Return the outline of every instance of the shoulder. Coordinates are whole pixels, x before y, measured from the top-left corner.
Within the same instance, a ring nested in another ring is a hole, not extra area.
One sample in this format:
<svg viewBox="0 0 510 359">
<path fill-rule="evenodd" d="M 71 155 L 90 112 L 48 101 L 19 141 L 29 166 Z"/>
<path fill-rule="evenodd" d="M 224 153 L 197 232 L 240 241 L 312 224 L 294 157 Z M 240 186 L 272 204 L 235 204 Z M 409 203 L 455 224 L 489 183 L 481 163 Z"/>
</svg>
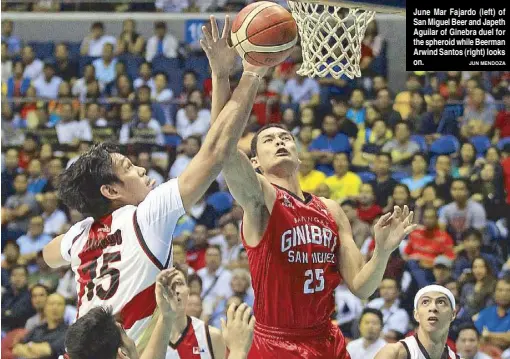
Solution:
<svg viewBox="0 0 510 359">
<path fill-rule="evenodd" d="M 389 359 L 387 358 L 396 359 L 408 359 L 408 353 L 406 348 L 403 342 L 396 342 L 398 343 L 387 344 L 378 352 L 375 358 L 378 359 Z"/>
<path fill-rule="evenodd" d="M 347 218 L 340 205 L 340 204 L 333 200 L 322 197 L 318 198 L 325 204 L 327 208 L 330 212 L 338 226 L 344 228 L 350 228 L 350 225 Z"/>
</svg>

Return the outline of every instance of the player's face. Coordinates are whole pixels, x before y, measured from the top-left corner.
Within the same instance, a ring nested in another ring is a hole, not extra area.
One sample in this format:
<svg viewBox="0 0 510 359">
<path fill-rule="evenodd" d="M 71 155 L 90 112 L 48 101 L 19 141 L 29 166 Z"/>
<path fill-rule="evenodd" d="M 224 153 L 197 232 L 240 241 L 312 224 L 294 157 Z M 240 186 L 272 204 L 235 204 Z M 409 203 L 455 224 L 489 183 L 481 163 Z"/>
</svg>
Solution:
<svg viewBox="0 0 510 359">
<path fill-rule="evenodd" d="M 380 318 L 376 315 L 371 313 L 366 313 L 362 318 L 360 324 L 360 333 L 362 337 L 370 341 L 375 340 L 380 337 L 381 331 L 382 330 Z"/>
<path fill-rule="evenodd" d="M 456 342 L 456 346 L 458 353 L 462 358 L 467 359 L 471 359 L 475 356 L 478 351 L 478 345 L 479 343 L 477 333 L 472 329 L 465 329 L 460 332 Z"/>
<path fill-rule="evenodd" d="M 126 205 L 134 205 L 136 206 L 143 201 L 155 185 L 155 181 L 150 179 L 146 174 L 146 170 L 144 168 L 133 165 L 131 161 L 125 156 L 116 153 L 112 155 L 115 172 L 122 183 L 115 183 L 111 185 L 114 191 L 108 192 L 112 195 L 111 199 L 115 199 Z"/>
<path fill-rule="evenodd" d="M 172 290 L 174 290 L 177 301 L 177 306 L 176 311 L 179 313 L 185 313 L 188 304 L 189 294 L 190 291 L 185 279 L 184 275 L 180 272 L 176 276 L 174 281 L 172 284 Z"/>
<path fill-rule="evenodd" d="M 124 358 L 126 357 L 130 359 L 138 359 L 139 357 L 136 348 L 135 341 L 130 338 L 122 327 L 118 322 L 117 325 L 118 327 L 121 332 L 121 347 L 120 349 L 125 355 L 121 357 L 117 356 L 117 358 Z"/>
<path fill-rule="evenodd" d="M 296 146 L 292 134 L 282 128 L 273 127 L 263 131 L 258 135 L 257 144 L 257 155 L 254 159 L 254 164 L 255 168 L 260 167 L 263 173 L 272 173 L 278 175 L 283 175 L 287 173 L 293 173 L 298 170 L 299 163 Z"/>
<path fill-rule="evenodd" d="M 430 292 L 419 298 L 417 308 L 414 312 L 414 318 L 419 324 L 421 328 L 428 332 L 441 332 L 448 331 L 451 322 L 454 320 L 455 316 L 454 311 L 447 296 L 439 292 Z"/>
</svg>

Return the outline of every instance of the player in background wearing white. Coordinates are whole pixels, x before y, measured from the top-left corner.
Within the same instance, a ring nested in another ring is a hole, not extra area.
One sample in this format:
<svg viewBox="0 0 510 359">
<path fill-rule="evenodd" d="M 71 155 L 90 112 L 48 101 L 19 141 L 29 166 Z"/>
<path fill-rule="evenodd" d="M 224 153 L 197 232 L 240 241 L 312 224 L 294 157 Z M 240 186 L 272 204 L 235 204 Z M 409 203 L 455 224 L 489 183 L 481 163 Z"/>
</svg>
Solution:
<svg viewBox="0 0 510 359">
<path fill-rule="evenodd" d="M 172 235 L 178 219 L 200 199 L 220 172 L 227 156 L 234 150 L 248 120 L 261 78 L 269 69 L 250 65 L 245 61 L 243 74 L 233 94 L 221 94 L 231 98 L 220 108 L 214 107 L 212 112 L 215 119 L 200 149 L 181 176 L 154 188 L 154 181 L 147 177 L 145 169 L 133 165 L 127 157 L 121 154 L 112 145 L 100 144 L 83 154 L 61 175 L 59 193 L 61 198 L 68 207 L 76 209 L 89 217 L 74 225 L 66 234 L 56 238 L 44 248 L 43 254 L 48 265 L 54 268 L 70 264 L 75 276 L 78 293 L 78 318 L 99 305 L 110 306 L 128 334 L 142 349 L 149 338 L 156 308 L 154 293 L 154 280 L 160 271 L 172 265 L 171 252 Z M 223 36 L 219 36 L 215 19 L 211 17 L 212 33 L 203 28 L 205 38 L 200 41 L 212 68 L 213 93 L 219 89 L 214 85 L 228 77 L 236 57 L 236 52 L 228 47 L 227 40 L 230 33 L 230 20 L 227 15 Z"/>
<path fill-rule="evenodd" d="M 415 335 L 406 338 L 396 343 L 386 345 L 378 353 L 374 359 L 460 359 L 446 344 L 450 325 L 455 318 L 456 311 L 455 310 L 456 306 L 455 299 L 451 291 L 444 287 L 439 285 L 429 285 L 419 290 L 414 299 L 414 317 L 419 325 Z"/>
<path fill-rule="evenodd" d="M 175 310 L 175 317 L 174 324 L 170 333 L 167 352 L 166 359 L 187 359 L 198 358 L 202 359 L 225 358 L 225 344 L 219 329 L 209 326 L 200 319 L 186 315 L 186 311 L 189 295 L 189 288 L 187 282 L 186 277 L 182 271 L 178 270 L 175 282 L 175 294 L 178 300 Z"/>
</svg>

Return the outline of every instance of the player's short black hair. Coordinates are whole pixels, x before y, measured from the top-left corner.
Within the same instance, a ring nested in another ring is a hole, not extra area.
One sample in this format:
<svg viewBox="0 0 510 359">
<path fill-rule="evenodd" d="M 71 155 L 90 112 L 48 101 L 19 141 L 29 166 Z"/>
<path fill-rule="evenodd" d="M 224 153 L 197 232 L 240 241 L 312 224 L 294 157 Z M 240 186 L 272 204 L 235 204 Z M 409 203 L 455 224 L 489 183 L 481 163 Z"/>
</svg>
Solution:
<svg viewBox="0 0 510 359">
<path fill-rule="evenodd" d="M 93 146 L 74 163 L 60 175 L 58 190 L 59 197 L 67 207 L 77 210 L 86 216 L 91 216 L 98 219 L 111 211 L 111 201 L 102 195 L 100 191 L 101 186 L 121 182 L 115 172 L 111 154 L 120 152 L 115 145 L 107 143 L 102 143 Z"/>
<path fill-rule="evenodd" d="M 280 124 L 276 123 L 273 123 L 265 125 L 264 126 L 257 130 L 257 131 L 251 141 L 251 157 L 253 157 L 257 156 L 257 145 L 258 137 L 260 133 L 267 129 L 272 128 L 279 128 L 284 130 L 290 133 L 286 127 Z"/>
<path fill-rule="evenodd" d="M 457 337 L 460 336 L 460 333 L 465 330 L 472 330 L 475 332 L 478 339 L 480 338 L 480 333 L 474 324 L 470 322 L 460 325 L 457 331 Z"/>
<path fill-rule="evenodd" d="M 383 315 L 381 311 L 377 309 L 373 308 L 365 308 L 362 313 L 359 320 L 361 324 L 361 322 L 363 318 L 366 314 L 373 314 L 377 316 L 379 318 L 381 326 L 383 326 L 384 321 L 383 319 Z"/>
<path fill-rule="evenodd" d="M 65 347 L 70 359 L 94 359 L 99 358 L 108 359 L 112 359 L 116 358 L 118 349 L 122 346 L 121 330 L 117 325 L 111 309 L 100 306 L 92 309 L 86 314 L 77 320 L 67 331 L 65 342 Z"/>
</svg>

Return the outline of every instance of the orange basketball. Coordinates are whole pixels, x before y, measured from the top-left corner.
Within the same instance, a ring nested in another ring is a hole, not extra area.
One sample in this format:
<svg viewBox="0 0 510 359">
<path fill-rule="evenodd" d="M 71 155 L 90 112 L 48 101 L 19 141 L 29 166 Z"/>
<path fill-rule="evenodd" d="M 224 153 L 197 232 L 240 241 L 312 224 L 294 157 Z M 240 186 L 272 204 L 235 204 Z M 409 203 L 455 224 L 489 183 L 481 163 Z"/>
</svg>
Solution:
<svg viewBox="0 0 510 359">
<path fill-rule="evenodd" d="M 289 55 L 297 41 L 298 37 L 298 31 L 296 23 L 291 14 L 283 7 L 275 3 L 267 1 L 259 1 L 251 4 L 242 9 L 236 17 L 232 26 L 231 38 L 232 44 L 236 49 L 240 56 L 250 63 L 257 66 L 274 66 L 285 60 Z"/>
</svg>

